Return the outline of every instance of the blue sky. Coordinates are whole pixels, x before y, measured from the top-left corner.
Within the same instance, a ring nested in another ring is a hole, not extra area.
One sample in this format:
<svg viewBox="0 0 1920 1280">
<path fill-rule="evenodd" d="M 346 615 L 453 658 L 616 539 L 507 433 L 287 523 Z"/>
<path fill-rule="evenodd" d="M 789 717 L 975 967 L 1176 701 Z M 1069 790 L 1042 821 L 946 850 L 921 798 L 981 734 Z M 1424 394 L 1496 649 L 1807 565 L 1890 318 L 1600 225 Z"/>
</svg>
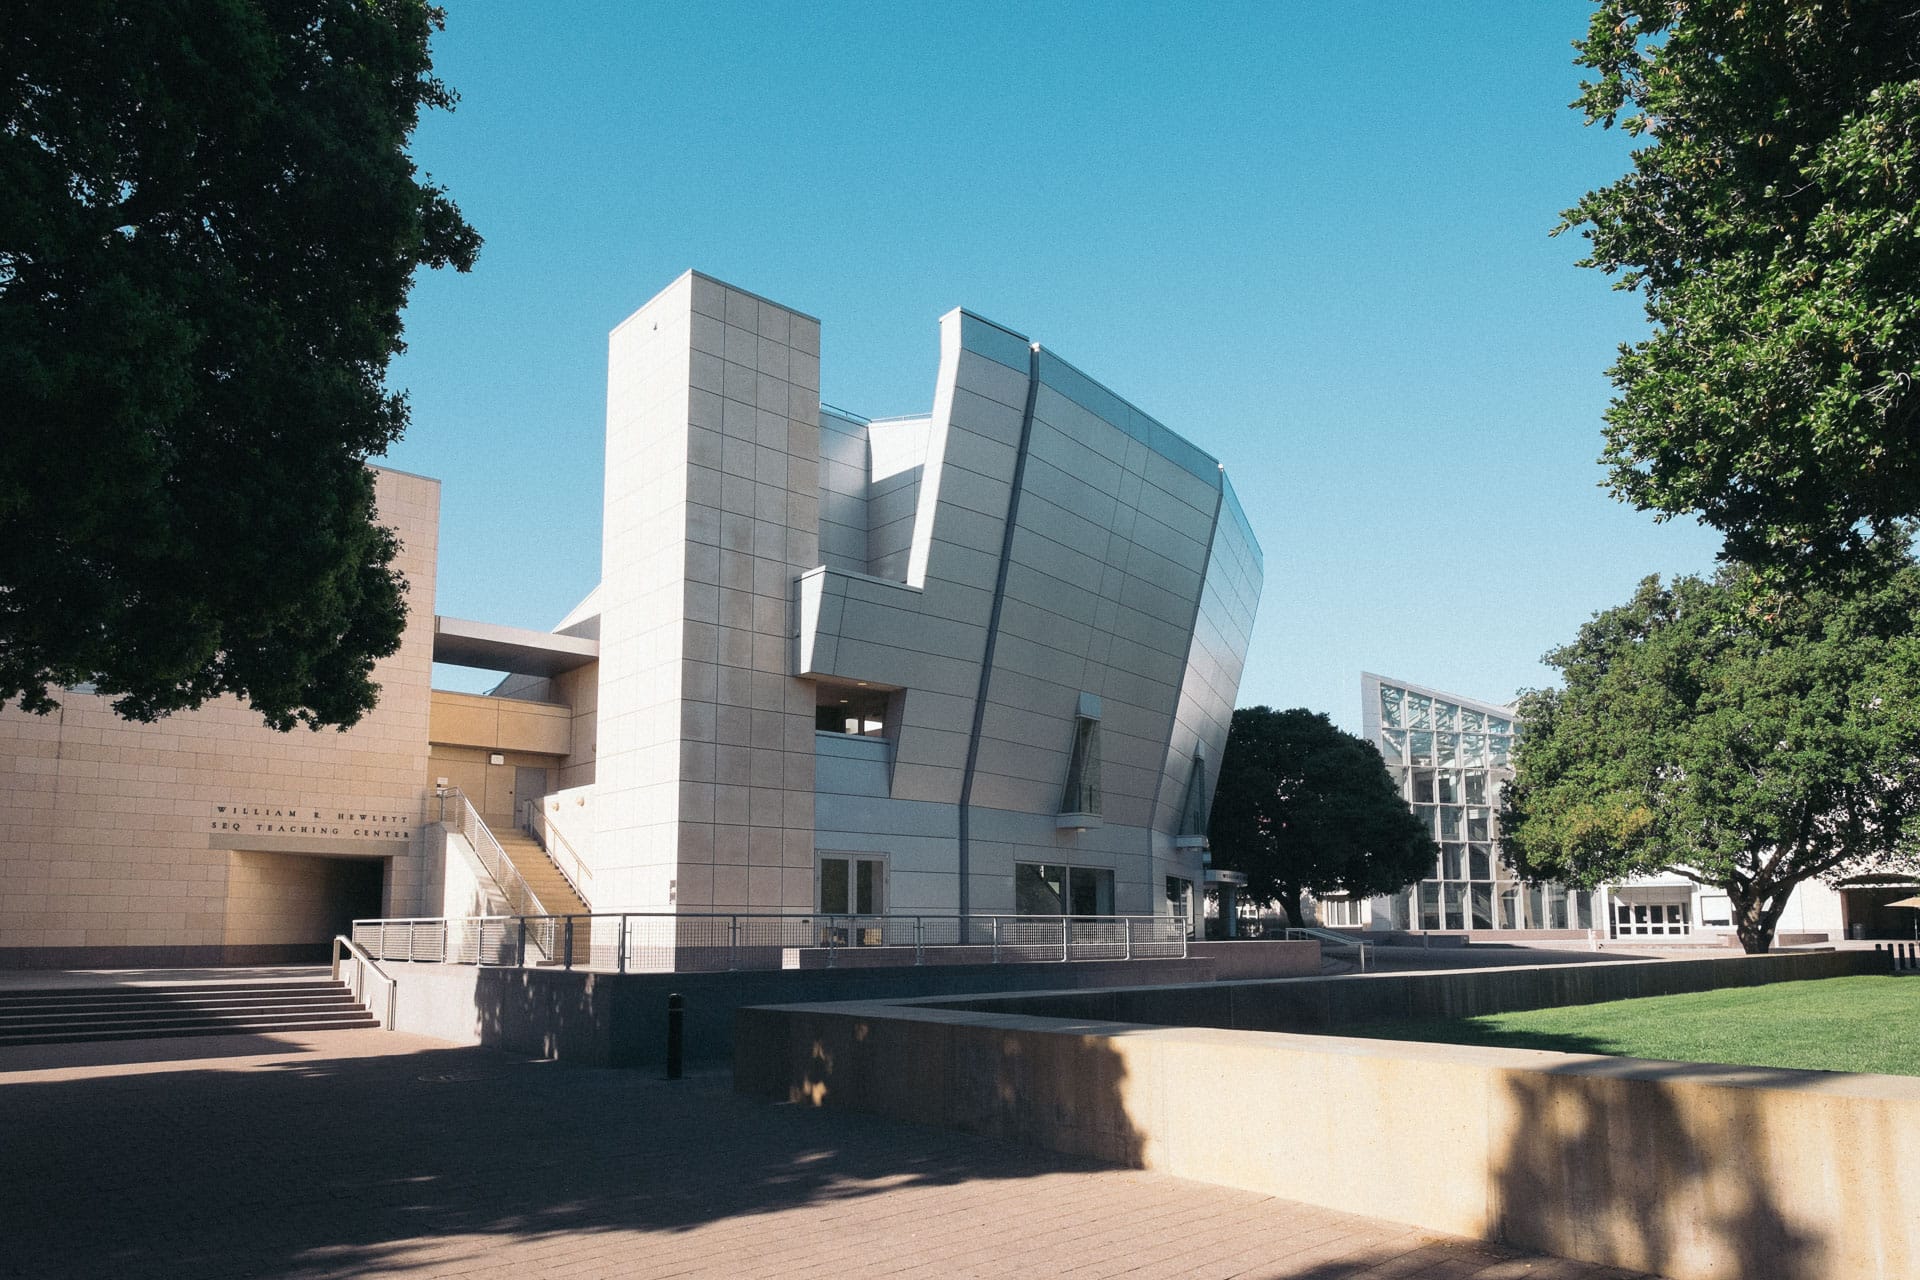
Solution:
<svg viewBox="0 0 1920 1280">
<path fill-rule="evenodd" d="M 452 0 L 434 63 L 463 102 L 422 122 L 413 151 L 488 241 L 473 274 L 424 273 L 406 316 L 409 351 L 390 372 L 412 401 L 413 427 L 387 461 L 444 480 L 438 612 L 547 629 L 597 581 L 607 331 L 689 266 L 821 317 L 823 398 L 871 417 L 926 410 L 932 397 L 939 314 L 961 304 L 1044 343 L 1224 461 L 1266 552 L 1267 583 L 1239 702 L 1315 708 L 1356 729 L 1362 668 L 1490 700 L 1551 680 L 1538 658 L 1647 575 L 1709 568 L 1719 538 L 1687 521 L 1658 525 L 1607 497 L 1597 461 L 1613 349 L 1642 330 L 1638 301 L 1575 263 L 1584 241 L 1547 236 L 1563 207 L 1624 170 L 1626 139 L 1580 124 L 1570 46 L 1587 20 L 1584 3 L 1401 5 L 1250 5 L 521 4 Z"/>
</svg>

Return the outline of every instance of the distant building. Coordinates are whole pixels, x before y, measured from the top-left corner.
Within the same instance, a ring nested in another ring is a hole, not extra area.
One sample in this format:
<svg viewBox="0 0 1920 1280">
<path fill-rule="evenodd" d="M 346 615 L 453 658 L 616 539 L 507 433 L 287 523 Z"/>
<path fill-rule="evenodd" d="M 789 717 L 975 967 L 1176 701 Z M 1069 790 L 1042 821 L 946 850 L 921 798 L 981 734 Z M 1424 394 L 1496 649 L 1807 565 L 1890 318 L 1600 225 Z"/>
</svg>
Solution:
<svg viewBox="0 0 1920 1280">
<path fill-rule="evenodd" d="M 1502 857 L 1499 810 L 1503 788 L 1512 777 L 1511 752 L 1520 730 L 1511 705 L 1483 702 L 1364 672 L 1362 676 L 1362 732 L 1380 751 L 1406 802 L 1432 833 L 1440 849 L 1431 875 L 1405 891 L 1364 900 L 1320 899 L 1316 905 L 1322 923 L 1336 926 L 1435 932 L 1618 940 L 1726 942 L 1733 934 L 1728 896 L 1674 874 L 1633 878 L 1589 893 L 1552 884 L 1530 885 L 1518 879 Z M 1779 934 L 1823 938 L 1912 936 L 1912 922 L 1883 905 L 1920 888 L 1911 877 L 1864 877 L 1838 889 L 1812 882 L 1795 891 L 1779 924 Z"/>
<path fill-rule="evenodd" d="M 0 964 L 255 962 L 308 956 L 354 917 L 521 911 L 1186 914 L 1204 877 L 1206 819 L 1261 587 L 1261 553 L 1219 462 L 1033 341 L 962 310 L 945 315 L 930 413 L 875 421 L 820 404 L 818 320 L 690 271 L 611 334 L 601 583 L 551 634 L 434 615 L 438 482 L 380 471 L 379 510 L 400 536 L 413 613 L 400 652 L 378 666 L 381 706 L 349 733 L 275 735 L 232 700 L 148 726 L 117 721 L 99 696 L 70 692 L 56 717 L 0 713 L 0 768 L 10 807 L 0 837 Z M 507 673 L 487 696 L 429 689 L 433 661 Z"/>
</svg>

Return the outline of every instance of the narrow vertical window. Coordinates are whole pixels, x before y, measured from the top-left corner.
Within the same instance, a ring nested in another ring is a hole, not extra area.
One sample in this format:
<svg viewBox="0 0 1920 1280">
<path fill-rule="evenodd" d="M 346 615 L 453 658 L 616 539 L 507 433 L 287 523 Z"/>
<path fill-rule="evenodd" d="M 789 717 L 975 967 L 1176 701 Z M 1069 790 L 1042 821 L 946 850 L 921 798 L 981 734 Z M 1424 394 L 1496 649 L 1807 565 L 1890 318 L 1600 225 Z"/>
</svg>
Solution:
<svg viewBox="0 0 1920 1280">
<path fill-rule="evenodd" d="M 1061 814 L 1101 814 L 1100 764 L 1101 760 L 1099 698 L 1082 692 L 1076 717 L 1066 784 L 1060 807 Z"/>
<path fill-rule="evenodd" d="M 1188 837 L 1204 837 L 1207 832 L 1207 772 L 1203 749 L 1196 744 L 1177 834 Z"/>
</svg>

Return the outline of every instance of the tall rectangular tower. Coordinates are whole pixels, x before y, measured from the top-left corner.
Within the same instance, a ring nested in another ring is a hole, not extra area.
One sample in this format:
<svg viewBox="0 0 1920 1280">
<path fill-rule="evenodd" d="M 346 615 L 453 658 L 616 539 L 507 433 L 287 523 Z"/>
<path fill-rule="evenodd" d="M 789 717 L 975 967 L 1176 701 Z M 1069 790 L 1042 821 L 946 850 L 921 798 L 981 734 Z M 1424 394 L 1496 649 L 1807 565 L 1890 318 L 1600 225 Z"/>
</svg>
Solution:
<svg viewBox="0 0 1920 1280">
<path fill-rule="evenodd" d="M 814 695 L 810 684 L 789 675 L 789 584 L 819 561 L 819 323 L 814 319 L 690 271 L 640 309 L 611 334 L 604 509 L 594 906 L 598 910 L 804 910 L 811 904 L 813 871 Z"/>
</svg>

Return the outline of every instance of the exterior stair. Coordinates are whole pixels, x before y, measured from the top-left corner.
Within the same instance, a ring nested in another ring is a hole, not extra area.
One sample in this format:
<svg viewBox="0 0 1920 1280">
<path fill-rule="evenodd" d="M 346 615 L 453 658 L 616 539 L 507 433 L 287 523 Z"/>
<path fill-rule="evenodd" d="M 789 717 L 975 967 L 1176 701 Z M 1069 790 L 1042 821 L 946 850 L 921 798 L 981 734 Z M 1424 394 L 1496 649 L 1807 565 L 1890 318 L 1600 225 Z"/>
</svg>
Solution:
<svg viewBox="0 0 1920 1280">
<path fill-rule="evenodd" d="M 506 818 L 487 818 L 488 828 L 549 915 L 586 915 L 590 910 L 539 842 Z M 573 945 L 573 963 L 582 967 L 590 963 L 590 938 L 587 922 L 581 921 Z M 545 963 L 552 965 L 565 964 L 564 956 L 554 955 Z"/>
<path fill-rule="evenodd" d="M 487 823 L 494 836 L 546 910 L 551 915 L 585 914 L 590 910 L 538 842 L 506 819 L 488 818 Z"/>
<path fill-rule="evenodd" d="M 339 981 L 319 978 L 255 983 L 204 982 L 158 985 L 0 991 L 0 1047 L 176 1037 L 373 1028 L 380 1024 Z"/>
</svg>

